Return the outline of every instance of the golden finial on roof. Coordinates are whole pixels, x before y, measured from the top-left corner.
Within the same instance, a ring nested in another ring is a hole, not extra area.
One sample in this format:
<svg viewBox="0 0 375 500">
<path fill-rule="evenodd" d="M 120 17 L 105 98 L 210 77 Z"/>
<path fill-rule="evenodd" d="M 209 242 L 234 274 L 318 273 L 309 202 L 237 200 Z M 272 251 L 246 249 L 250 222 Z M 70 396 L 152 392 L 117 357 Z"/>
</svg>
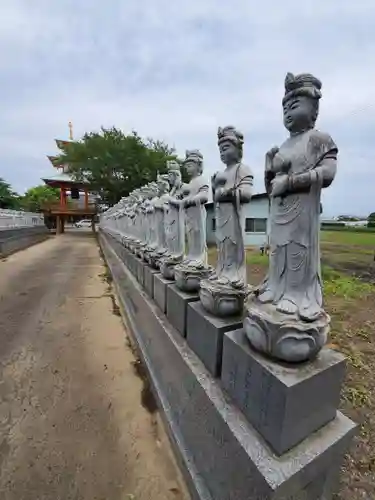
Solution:
<svg viewBox="0 0 375 500">
<path fill-rule="evenodd" d="M 68 124 L 69 128 L 69 139 L 72 140 L 73 140 L 73 125 L 71 121 L 70 120 Z"/>
</svg>

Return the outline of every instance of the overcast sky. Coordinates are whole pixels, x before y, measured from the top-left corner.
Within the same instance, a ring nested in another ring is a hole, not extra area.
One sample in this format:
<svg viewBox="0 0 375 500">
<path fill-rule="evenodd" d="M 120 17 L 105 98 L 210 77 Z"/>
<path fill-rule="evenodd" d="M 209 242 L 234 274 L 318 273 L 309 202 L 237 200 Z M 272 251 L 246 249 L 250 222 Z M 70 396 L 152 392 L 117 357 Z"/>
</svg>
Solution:
<svg viewBox="0 0 375 500">
<path fill-rule="evenodd" d="M 0 125 L 0 176 L 5 178 L 20 192 L 40 182 L 42 176 L 55 173 L 45 155 L 56 153 L 54 138 L 68 139 L 68 121 L 73 121 L 75 138 L 79 138 L 84 132 L 114 125 L 126 131 L 137 130 L 140 135 L 164 140 L 175 147 L 181 157 L 186 149 L 199 148 L 204 155 L 207 176 L 221 168 L 216 141 L 217 126 L 236 125 L 245 135 L 244 161 L 254 169 L 256 192 L 263 191 L 264 154 L 271 146 L 280 144 L 287 136 L 282 124 L 281 103 L 285 73 L 311 72 L 323 81 L 323 94 L 318 128 L 331 134 L 340 149 L 338 173 L 334 183 L 324 194 L 325 214 L 351 213 L 366 214 L 375 210 L 374 151 L 375 117 L 375 0 L 309 0 L 233 0 L 229 2 L 216 0 L 54 0 L 0 0 L 0 88 L 1 102 Z"/>
</svg>

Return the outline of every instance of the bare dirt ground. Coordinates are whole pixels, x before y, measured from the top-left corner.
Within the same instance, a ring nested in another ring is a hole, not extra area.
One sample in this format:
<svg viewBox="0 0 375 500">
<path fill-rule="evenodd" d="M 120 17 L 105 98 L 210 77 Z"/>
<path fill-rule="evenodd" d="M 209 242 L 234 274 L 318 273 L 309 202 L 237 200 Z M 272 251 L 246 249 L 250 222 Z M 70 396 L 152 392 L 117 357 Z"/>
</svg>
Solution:
<svg viewBox="0 0 375 500">
<path fill-rule="evenodd" d="M 137 375 L 139 365 L 126 342 L 122 323 L 115 310 L 110 288 L 104 279 L 105 271 L 95 240 L 91 235 L 67 233 L 12 256 L 0 263 L 0 499 L 8 500 L 183 500 L 188 498 L 176 467 L 155 407 L 141 405 L 144 382 Z"/>
</svg>

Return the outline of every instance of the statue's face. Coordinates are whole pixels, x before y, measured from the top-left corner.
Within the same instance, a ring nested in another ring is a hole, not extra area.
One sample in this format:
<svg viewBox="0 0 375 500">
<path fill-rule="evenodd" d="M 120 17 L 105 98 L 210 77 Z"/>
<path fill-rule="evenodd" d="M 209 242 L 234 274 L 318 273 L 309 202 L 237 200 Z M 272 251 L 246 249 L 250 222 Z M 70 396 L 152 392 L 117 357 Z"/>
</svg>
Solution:
<svg viewBox="0 0 375 500">
<path fill-rule="evenodd" d="M 296 96 L 287 100 L 283 105 L 283 111 L 284 127 L 291 132 L 297 132 L 305 130 L 312 126 L 316 103 L 312 98 L 305 96 Z"/>
<path fill-rule="evenodd" d="M 168 173 L 168 180 L 171 186 L 175 186 L 180 184 L 181 180 L 181 175 L 180 171 L 176 170 L 170 170 Z"/>
<path fill-rule="evenodd" d="M 159 194 L 163 194 L 168 192 L 168 187 L 169 189 L 168 182 L 169 181 L 167 181 L 162 180 L 158 182 L 158 184 Z"/>
<path fill-rule="evenodd" d="M 227 140 L 223 141 L 219 144 L 219 149 L 221 161 L 226 165 L 230 165 L 237 162 L 239 156 L 238 149 L 235 144 L 234 145 L 232 141 Z"/>
<path fill-rule="evenodd" d="M 199 166 L 197 162 L 190 160 L 184 164 L 187 173 L 190 179 L 198 175 L 199 171 Z"/>
</svg>

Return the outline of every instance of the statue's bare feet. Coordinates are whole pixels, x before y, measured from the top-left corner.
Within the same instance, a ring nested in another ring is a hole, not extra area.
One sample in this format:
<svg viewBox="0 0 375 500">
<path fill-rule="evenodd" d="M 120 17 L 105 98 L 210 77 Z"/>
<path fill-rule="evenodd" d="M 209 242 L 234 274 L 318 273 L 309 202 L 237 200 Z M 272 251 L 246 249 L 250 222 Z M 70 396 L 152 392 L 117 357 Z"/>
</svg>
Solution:
<svg viewBox="0 0 375 500">
<path fill-rule="evenodd" d="M 221 277 L 219 279 L 218 277 L 217 283 L 221 285 L 227 285 L 229 281 L 228 280 L 227 278 Z"/>
<path fill-rule="evenodd" d="M 295 303 L 288 299 L 283 298 L 279 303 L 276 308 L 276 310 L 282 313 L 291 315 L 296 313 L 297 311 L 297 307 Z"/>
<path fill-rule="evenodd" d="M 240 289 L 244 288 L 244 283 L 240 280 L 232 280 L 231 283 L 230 283 L 232 287 L 236 289 Z"/>
<path fill-rule="evenodd" d="M 258 296 L 258 300 L 262 303 L 268 303 L 273 302 L 274 298 L 274 295 L 270 290 L 266 289 L 266 290 L 259 294 Z"/>
<path fill-rule="evenodd" d="M 305 321 L 312 322 L 316 320 L 320 317 L 322 313 L 322 309 L 320 308 L 318 304 L 315 303 L 307 305 L 303 304 L 302 308 L 299 311 L 299 315 L 301 319 Z"/>
</svg>

